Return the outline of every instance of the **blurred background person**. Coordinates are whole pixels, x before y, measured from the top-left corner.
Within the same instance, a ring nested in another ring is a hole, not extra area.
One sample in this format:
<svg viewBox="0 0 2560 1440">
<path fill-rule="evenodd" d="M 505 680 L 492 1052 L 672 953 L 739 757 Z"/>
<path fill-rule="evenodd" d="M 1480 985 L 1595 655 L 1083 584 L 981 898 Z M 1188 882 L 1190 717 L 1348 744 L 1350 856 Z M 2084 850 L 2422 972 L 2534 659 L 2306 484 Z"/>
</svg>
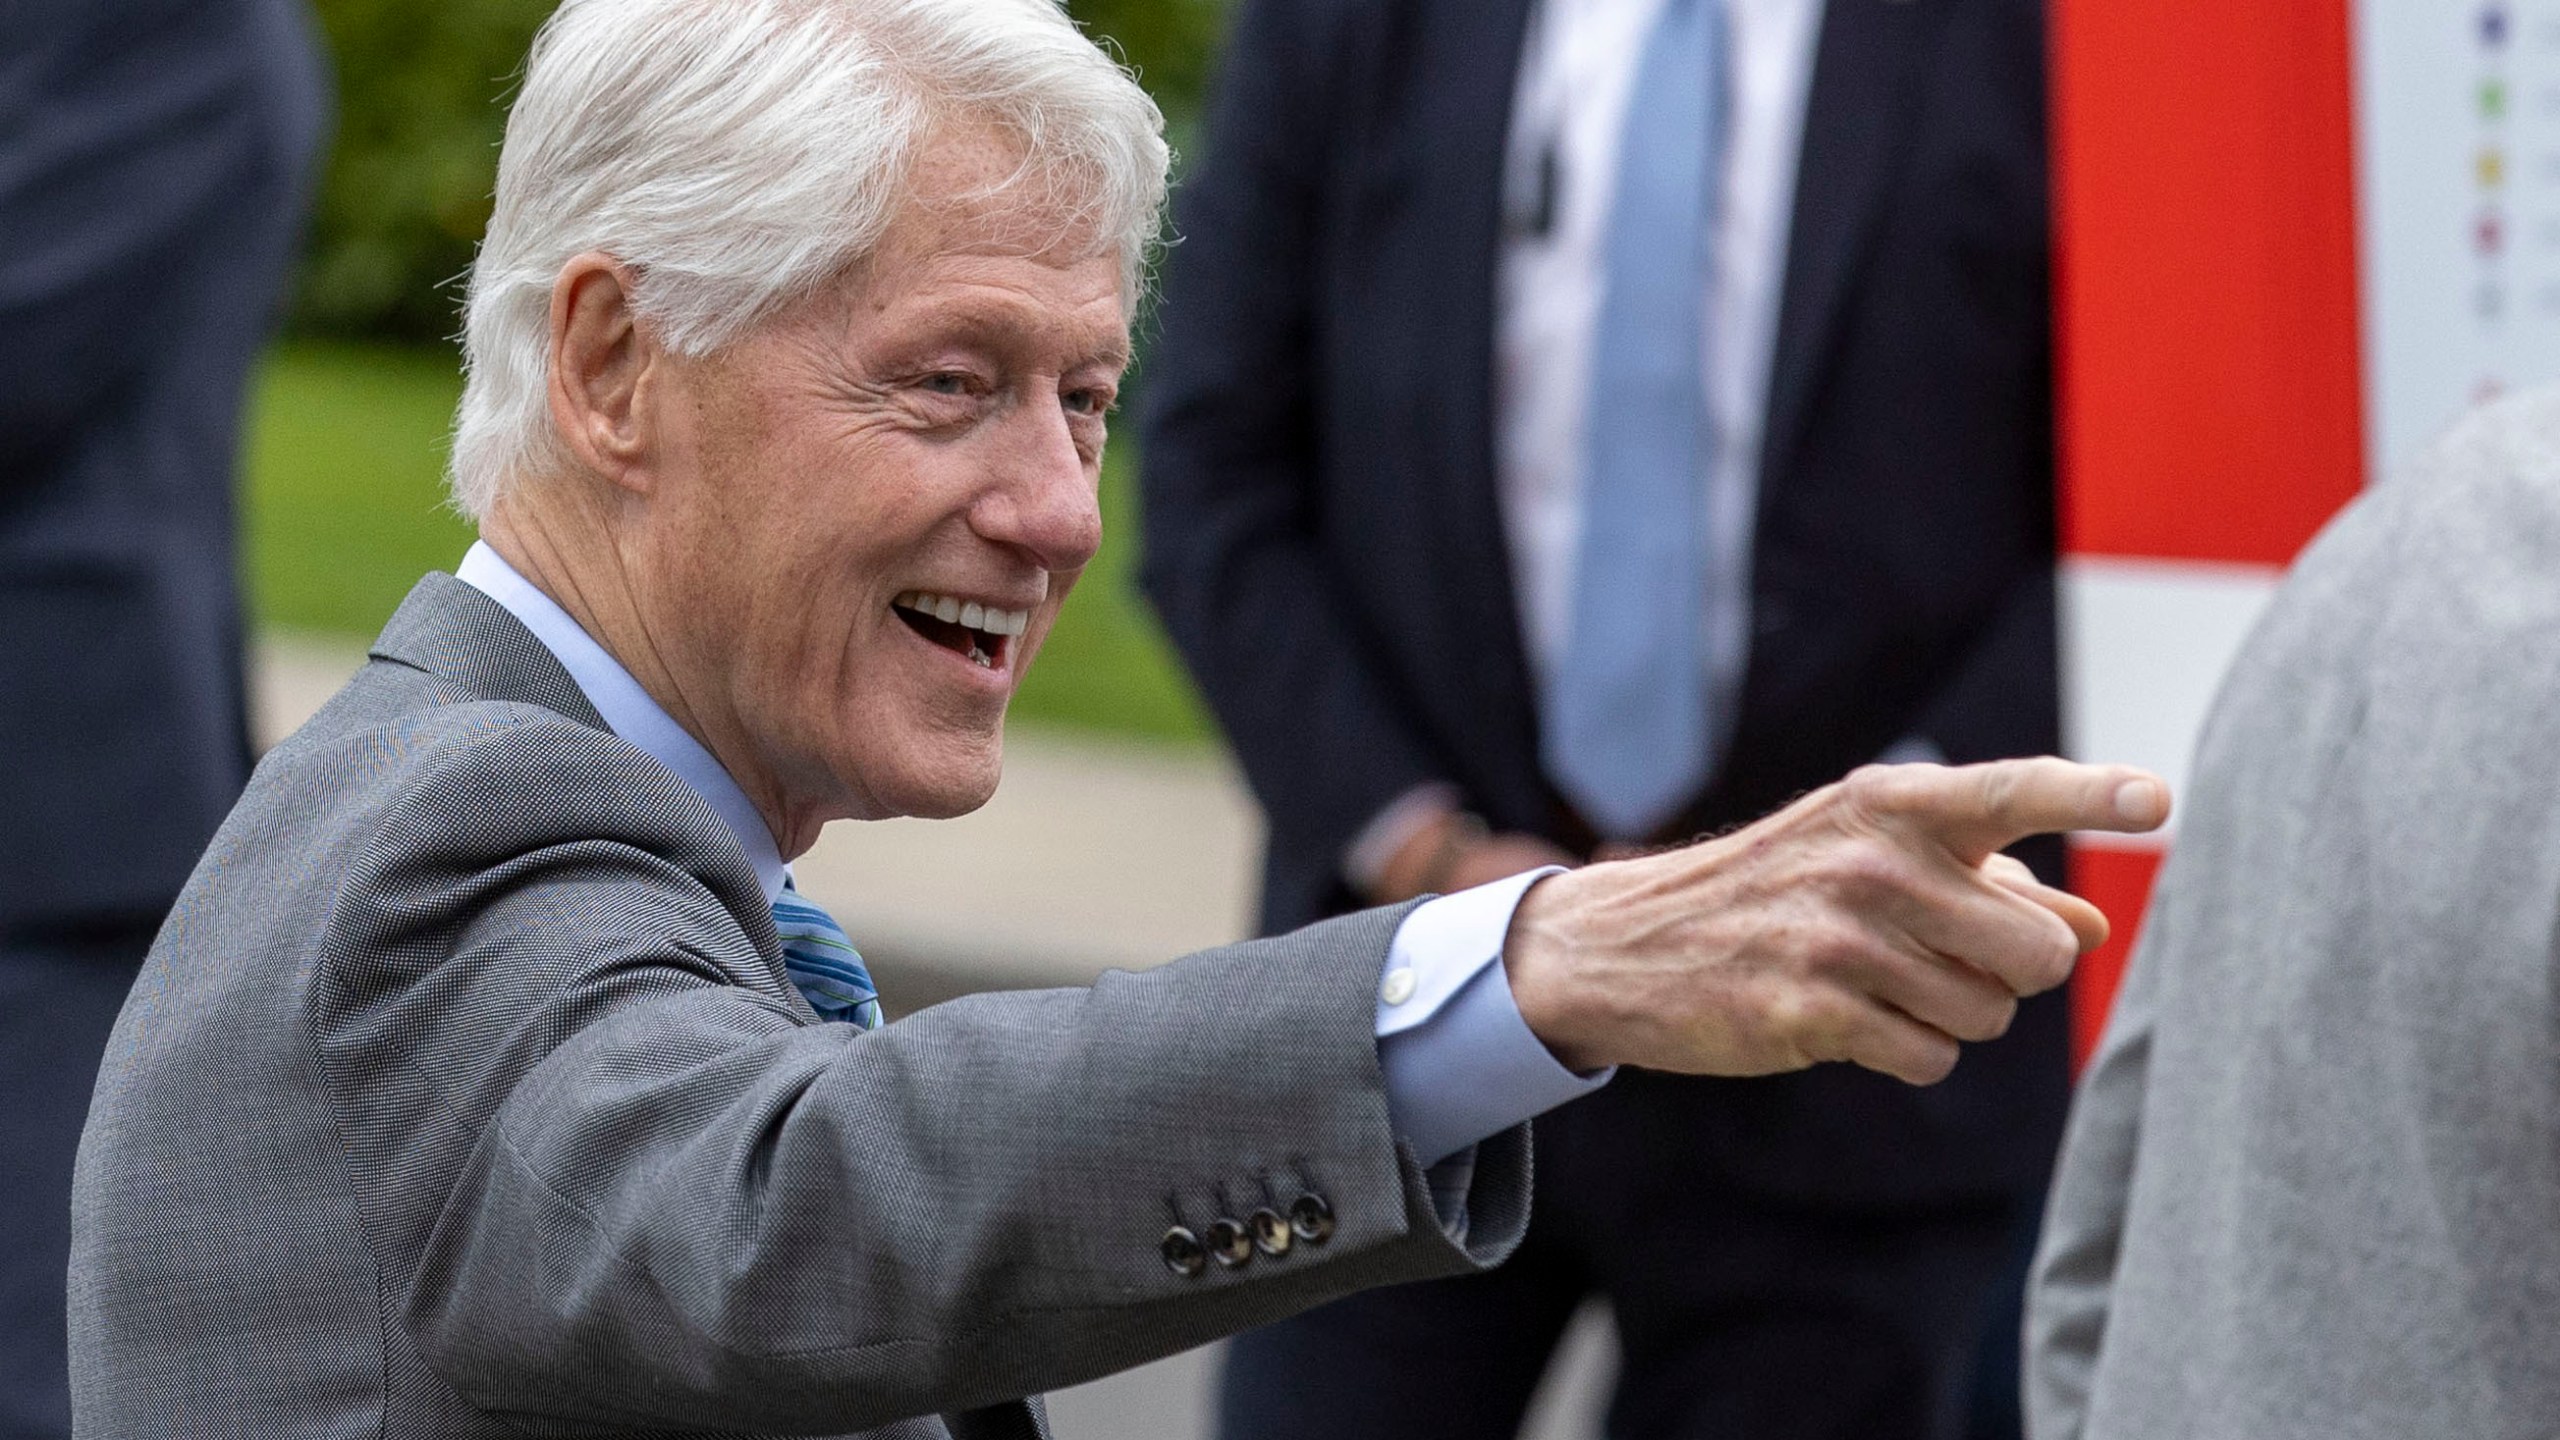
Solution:
<svg viewBox="0 0 2560 1440">
<path fill-rule="evenodd" d="M 301 0 L 26 0 L 0 29 L 0 319 L 0 757 L 0 1197 L 0 1437 L 68 1436 L 64 1282 L 72 1159 L 106 1035 L 162 916 L 245 779 L 250 756 L 242 621 L 234 577 L 233 481 L 240 409 L 252 361 L 277 312 L 327 115 L 327 85 Z"/>
<path fill-rule="evenodd" d="M 2367 493 L 2303 555 L 2234 665 L 2205 726 L 2181 830 L 2070 1122 L 2029 1303 L 2027 1409 L 2036 1440 L 2130 1437 L 2549 1436 L 2560 1413 L 2560 1228 L 2560 1004 L 2553 983 L 2560 848 L 2553 822 L 2554 678 L 2560 668 L 2560 391 L 2542 387 L 2466 419 L 2406 476 Z"/>
<path fill-rule="evenodd" d="M 1878 756 L 1967 761 L 2057 748 L 2042 11 L 2024 0 L 1245 0 L 1208 119 L 1203 166 L 1182 190 L 1144 416 L 1145 585 L 1240 757 L 1271 822 L 1261 923 L 1278 931 L 1331 912 L 1738 823 Z M 1895 1437 L 1962 1433 L 1977 1351 L 2008 1361 L 1982 1383 L 1984 1434 L 2014 1429 L 2014 1311 L 2022 1238 L 2047 1174 L 2067 1091 L 2064 1010 L 2048 999 L 1934 1091 L 1902 1093 L 1834 1068 L 1776 1082 L 1722 1083 L 1633 1074 L 1540 1123 L 1537 1222 L 1517 1261 L 1494 1275 L 1365 1295 L 1237 1342 L 1223 1383 L 1227 1437 L 1509 1436 L 1569 1315 L 1594 1292 L 1613 1304 L 1624 1357 L 1609 1426 L 1614 1436 Z M 2056 879 L 2058 848 L 2030 856 Z"/>
</svg>

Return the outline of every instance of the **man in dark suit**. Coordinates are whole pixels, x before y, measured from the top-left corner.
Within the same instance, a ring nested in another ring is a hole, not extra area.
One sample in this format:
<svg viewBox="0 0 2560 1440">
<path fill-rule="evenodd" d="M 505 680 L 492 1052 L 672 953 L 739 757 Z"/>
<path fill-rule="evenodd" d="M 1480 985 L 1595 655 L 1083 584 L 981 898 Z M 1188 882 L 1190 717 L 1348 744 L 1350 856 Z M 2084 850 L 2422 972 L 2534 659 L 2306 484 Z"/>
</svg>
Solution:
<svg viewBox="0 0 2560 1440">
<path fill-rule="evenodd" d="M 1270 814 L 1264 924 L 1278 930 L 1354 905 L 1735 824 L 1880 755 L 1988 759 L 2057 745 L 2041 13 L 2018 0 L 1248 0 L 1179 222 L 1147 393 L 1145 581 Z M 1357 1298 L 1238 1343 L 1226 1379 L 1227 1435 L 1500 1436 L 1515 1428 L 1557 1332 L 1587 1294 L 1612 1300 L 1625 1349 L 1613 1435 L 1881 1436 L 1950 1433 L 2049 1166 L 2067 1090 L 2063 1011 L 2047 1000 L 1935 1090 L 1901 1092 L 1836 1069 L 1749 1083 L 1631 1074 L 1540 1127 L 1537 1224 L 1504 1272 Z"/>
<path fill-rule="evenodd" d="M 249 754 L 231 503 L 238 417 L 249 367 L 276 309 L 324 118 L 325 86 L 299 0 L 41 0 L 13 7 L 0 42 L 0 363 L 0 921 L 0 1255 L 0 1437 L 68 1435 L 63 1326 L 72 1158 L 106 1034 L 161 918 L 247 776 Z"/>
</svg>

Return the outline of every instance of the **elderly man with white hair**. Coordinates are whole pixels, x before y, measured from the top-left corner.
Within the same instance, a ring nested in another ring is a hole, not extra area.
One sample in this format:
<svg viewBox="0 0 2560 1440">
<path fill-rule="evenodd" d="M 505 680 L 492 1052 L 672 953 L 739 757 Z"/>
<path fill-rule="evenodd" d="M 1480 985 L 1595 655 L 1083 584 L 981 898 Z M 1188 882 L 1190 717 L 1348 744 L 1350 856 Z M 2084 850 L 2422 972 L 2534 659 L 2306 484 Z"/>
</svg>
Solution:
<svg viewBox="0 0 2560 1440">
<path fill-rule="evenodd" d="M 71 1323 L 81 1435 L 868 1433 L 901 1437 L 1042 1435 L 1037 1395 L 1375 1285 L 1498 1263 L 1526 1218 L 1526 1120 L 1628 1065 L 1743 1075 L 1845 1059 L 1927 1083 L 2096 940 L 2104 920 L 1995 853 L 2029 830 L 2156 825 L 2168 796 L 2148 775 L 2048 761 L 1866 772 L 1712 844 L 1383 910 L 1074 990 L 972 997 L 885 1025 L 859 954 L 786 869 L 828 820 L 965 813 L 996 786 L 1007 701 L 1100 537 L 1094 484 L 1167 162 L 1154 106 L 1046 0 L 568 0 L 538 40 L 502 151 L 496 212 L 473 276 L 454 490 L 483 533 L 455 575 L 422 580 L 344 693 L 270 756 L 201 862 L 122 1014 L 96 1094 L 77 1177 Z"/>
</svg>

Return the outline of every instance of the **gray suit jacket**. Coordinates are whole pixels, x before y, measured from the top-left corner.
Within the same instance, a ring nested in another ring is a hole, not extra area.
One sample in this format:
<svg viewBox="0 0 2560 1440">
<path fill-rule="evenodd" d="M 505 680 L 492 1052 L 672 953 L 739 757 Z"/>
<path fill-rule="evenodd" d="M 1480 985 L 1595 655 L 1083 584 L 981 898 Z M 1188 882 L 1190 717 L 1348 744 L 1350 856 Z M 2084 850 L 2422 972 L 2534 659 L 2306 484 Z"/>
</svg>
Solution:
<svg viewBox="0 0 2560 1440">
<path fill-rule="evenodd" d="M 2122 995 L 2073 1114 L 2030 1293 L 2026 1392 L 2035 1439 L 2547 1437 L 2560 1432 L 2560 432 L 2560 390 L 2505 403 L 2465 423 L 2415 471 L 2362 498 L 2306 554 L 2241 656 L 2205 730 L 2179 836 Z"/>
<path fill-rule="evenodd" d="M 1374 987 L 1398 914 L 1372 913 L 1078 989 L 970 997 L 868 1033 L 817 1021 L 785 976 L 763 894 L 728 830 L 691 789 L 603 726 L 551 654 L 498 604 L 444 576 L 413 591 L 348 689 L 262 764 L 185 890 L 114 1033 L 79 1159 L 71 1311 L 75 1411 L 82 1436 L 749 1433 L 1034 1436 L 1044 1427 L 1025 1397 L 1191 1346 L 1363 1287 L 1491 1265 L 1515 1244 L 1528 1212 L 1525 1128 L 1479 1146 L 1466 1222 L 1443 1230 L 1424 1174 L 1391 1132 L 1372 1032 Z M 1312 1194 L 1330 1203 L 1331 1239 L 1185 1278 L 1158 1254 L 1164 1232 Z"/>
</svg>

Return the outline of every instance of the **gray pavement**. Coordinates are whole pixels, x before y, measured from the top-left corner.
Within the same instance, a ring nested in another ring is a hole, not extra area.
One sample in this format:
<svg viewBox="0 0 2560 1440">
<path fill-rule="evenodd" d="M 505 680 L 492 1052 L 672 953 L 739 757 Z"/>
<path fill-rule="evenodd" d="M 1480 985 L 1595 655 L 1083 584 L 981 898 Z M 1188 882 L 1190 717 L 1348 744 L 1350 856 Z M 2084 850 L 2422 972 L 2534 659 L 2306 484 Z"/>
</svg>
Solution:
<svg viewBox="0 0 2560 1440">
<path fill-rule="evenodd" d="M 1008 736 L 1005 780 L 989 805 L 960 820 L 838 823 L 793 867 L 799 884 L 842 922 L 871 961 L 893 1015 L 974 991 L 1087 983 L 1106 968 L 1141 968 L 1248 934 L 1261 836 L 1256 808 L 1222 755 L 1019 727 Z M 1208 1440 L 1218 1347 L 1209 1347 L 1052 1396 L 1052 1414 L 1061 1440 Z M 299 725 L 363 662 L 362 646 L 338 639 L 269 635 L 257 647 L 256 701 L 260 732 L 269 742 Z M 1545 1382 L 1520 1440 L 1594 1440 L 1615 1351 L 1605 1314 L 1595 1309 L 1578 1318 Z"/>
</svg>

